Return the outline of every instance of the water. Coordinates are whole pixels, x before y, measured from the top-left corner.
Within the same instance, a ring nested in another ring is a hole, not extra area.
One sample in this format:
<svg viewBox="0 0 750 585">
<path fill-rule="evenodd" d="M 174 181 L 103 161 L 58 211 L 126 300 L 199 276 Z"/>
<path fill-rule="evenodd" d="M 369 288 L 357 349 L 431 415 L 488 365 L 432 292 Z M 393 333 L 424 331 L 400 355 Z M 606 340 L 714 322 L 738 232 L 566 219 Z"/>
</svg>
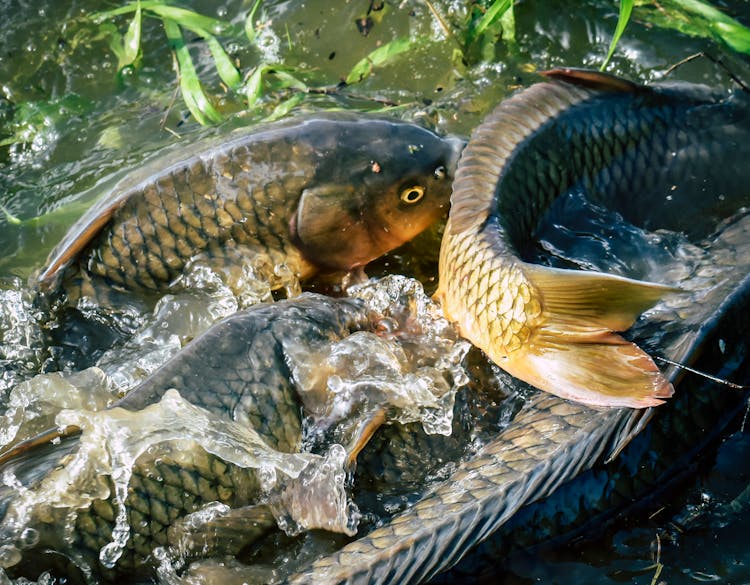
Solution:
<svg viewBox="0 0 750 585">
<path fill-rule="evenodd" d="M 133 306 L 113 316 L 84 305 L 48 330 L 24 281 L 41 266 L 48 251 L 114 174 L 169 146 L 227 129 L 199 129 L 179 102 L 171 108 L 175 80 L 162 31 L 154 21 L 144 23 L 144 66 L 134 75 L 116 77 L 116 60 L 85 15 L 100 8 L 100 2 L 73 0 L 66 2 L 0 3 L 6 23 L 0 54 L 0 119 L 4 133 L 24 136 L 23 142 L 0 148 L 0 203 L 9 215 L 0 216 L 2 300 L 0 304 L 0 402 L 3 406 L 3 443 L 34 434 L 65 408 L 76 414 L 66 421 L 86 425 L 93 412 L 126 391 L 216 320 L 258 300 L 268 300 L 271 291 L 252 277 L 257 267 L 248 267 L 250 289 L 240 298 L 219 289 L 209 298 L 192 295 L 165 298 L 152 313 Z M 616 6 L 599 2 L 568 3 L 550 0 L 517 4 L 515 43 L 491 46 L 491 61 L 462 67 L 451 58 L 451 45 L 423 2 L 389 3 L 369 16 L 374 23 L 366 36 L 356 24 L 366 15 L 369 2 L 263 2 L 257 21 L 263 24 L 256 48 L 234 39 L 231 52 L 246 72 L 255 64 L 282 62 L 299 68 L 309 84 L 334 87 L 360 58 L 392 38 L 409 35 L 436 38 L 380 68 L 360 85 L 307 97 L 300 110 L 333 107 L 379 109 L 386 103 L 401 104 L 392 115 L 420 119 L 441 131 L 466 135 L 494 105 L 516 87 L 529 82 L 529 71 L 562 65 L 599 67 L 616 21 Z M 745 430 L 731 436 L 691 484 L 675 498 L 674 510 L 614 528 L 606 538 L 590 545 L 511 565 L 507 582 L 717 582 L 738 583 L 750 580 L 748 553 L 742 537 L 748 514 L 726 511 L 747 483 L 744 462 Z M 357 436 L 358 428 L 335 425 L 354 403 L 369 421 L 384 402 L 396 404 L 393 421 L 419 421 L 425 432 L 440 434 L 459 423 L 449 420 L 466 379 L 460 364 L 466 350 L 437 320 L 438 334 L 412 327 L 398 344 L 384 336 L 348 340 L 325 350 L 327 367 L 349 371 L 327 379 L 322 399 L 313 400 L 304 438 L 311 449 L 333 439 L 346 446 Z M 681 281 L 701 257 L 701 251 L 676 233 L 637 233 L 615 250 L 602 254 L 602 237 L 587 250 L 574 249 L 565 234 L 547 238 L 543 255 L 552 263 L 580 263 L 638 277 L 659 276 L 666 262 L 672 272 L 666 280 Z M 713 43 L 639 23 L 637 19 L 629 26 L 610 70 L 642 81 L 660 79 L 672 64 L 699 50 L 719 51 Z M 438 228 L 372 266 L 370 274 L 399 273 L 418 276 L 429 292 L 434 289 Z M 191 43 L 199 72 L 223 113 L 234 115 L 225 126 L 249 124 L 269 114 L 289 92 L 271 93 L 253 112 L 243 112 L 241 97 L 223 93 L 204 47 Z M 678 69 L 671 78 L 731 87 L 725 71 L 704 59 Z M 371 490 L 383 494 L 362 523 L 403 508 L 415 495 L 407 490 L 386 491 L 385 481 Z M 249 2 L 195 2 L 190 7 L 241 24 Z M 490 417 L 498 429 L 509 422 L 515 409 L 504 404 L 502 373 L 489 372 L 499 391 L 490 393 Z M 435 2 L 449 24 L 459 23 L 466 13 L 465 2 Z M 311 537 L 295 550 L 303 557 L 328 546 Z M 94 367 L 79 375 L 33 377 L 39 372 Z M 723 6 L 749 24 L 747 4 L 726 2 Z M 329 460 L 335 484 L 342 481 L 340 455 L 335 449 Z M 430 481 L 438 481 L 450 472 L 451 462 L 426 471 Z M 364 390 L 375 385 L 385 391 L 377 403 L 363 400 Z M 366 353 L 358 343 L 378 349 L 365 363 L 344 360 Z M 366 285 L 355 294 L 381 307 L 392 301 L 373 299 Z M 428 310 L 424 296 L 413 294 L 415 315 Z M 466 437 L 471 451 L 484 440 L 481 430 Z M 257 568 L 260 583 L 273 573 L 273 563 Z M 368 387 L 357 387 L 361 368 L 369 368 Z M 403 392 L 408 389 L 420 391 L 421 408 L 409 408 L 416 398 Z M 165 559 L 160 575 L 170 582 L 171 560 Z M 198 268 L 188 277 L 200 281 L 213 279 Z M 308 373 L 298 372 L 301 386 L 315 386 Z M 344 532 L 354 510 L 344 503 Z M 285 281 L 289 295 L 297 293 L 297 283 Z M 744 73 L 741 60 L 730 56 L 730 63 Z M 372 494 L 358 494 L 363 509 Z M 669 528 L 674 522 L 687 527 L 686 532 Z M 206 560 L 205 575 L 218 569 Z M 28 399 L 43 394 L 45 402 Z"/>
</svg>

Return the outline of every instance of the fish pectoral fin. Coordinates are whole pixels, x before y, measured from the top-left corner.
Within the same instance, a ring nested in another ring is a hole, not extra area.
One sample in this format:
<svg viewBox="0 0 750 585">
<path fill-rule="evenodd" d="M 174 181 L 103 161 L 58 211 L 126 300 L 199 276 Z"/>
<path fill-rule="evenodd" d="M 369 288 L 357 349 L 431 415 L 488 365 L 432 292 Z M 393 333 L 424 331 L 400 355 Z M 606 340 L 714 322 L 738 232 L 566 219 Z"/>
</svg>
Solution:
<svg viewBox="0 0 750 585">
<path fill-rule="evenodd" d="M 661 373 L 649 355 L 637 346 L 613 332 L 628 329 L 641 312 L 654 305 L 664 294 L 680 290 L 672 287 L 594 272 L 565 270 L 534 266 L 524 271 L 542 298 L 542 312 L 524 357 L 507 369 L 512 374 L 548 392 L 596 406 L 624 406 L 641 408 L 660 404 L 673 393 L 672 385 Z"/>
<path fill-rule="evenodd" d="M 236 555 L 244 548 L 277 527 L 276 520 L 267 505 L 250 505 L 232 509 L 225 513 L 203 521 L 193 514 L 174 523 L 168 529 L 169 543 L 181 554 L 188 557 L 198 554 L 229 555 Z"/>
</svg>

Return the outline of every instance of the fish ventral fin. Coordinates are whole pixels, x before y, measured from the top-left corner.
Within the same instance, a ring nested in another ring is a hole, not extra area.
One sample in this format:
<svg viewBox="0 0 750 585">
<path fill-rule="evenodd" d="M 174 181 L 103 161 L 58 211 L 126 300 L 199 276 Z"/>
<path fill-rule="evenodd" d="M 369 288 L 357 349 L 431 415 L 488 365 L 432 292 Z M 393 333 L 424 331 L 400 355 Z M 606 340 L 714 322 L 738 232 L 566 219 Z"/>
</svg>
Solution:
<svg viewBox="0 0 750 585">
<path fill-rule="evenodd" d="M 558 68 L 540 72 L 540 74 L 548 78 L 574 85 L 598 91 L 611 92 L 636 92 L 646 88 L 645 87 L 624 78 L 594 70 L 571 68 Z"/>
<path fill-rule="evenodd" d="M 614 333 L 628 329 L 642 312 L 652 306 L 665 294 L 680 291 L 673 287 L 595 272 L 558 269 L 527 265 L 526 275 L 542 297 L 542 312 L 539 324 L 532 335 L 528 352 L 519 365 L 519 373 L 512 373 L 542 389 L 562 397 L 597 406 L 641 408 L 658 405 L 673 394 L 673 386 L 662 374 L 649 355 L 633 343 Z"/>
</svg>

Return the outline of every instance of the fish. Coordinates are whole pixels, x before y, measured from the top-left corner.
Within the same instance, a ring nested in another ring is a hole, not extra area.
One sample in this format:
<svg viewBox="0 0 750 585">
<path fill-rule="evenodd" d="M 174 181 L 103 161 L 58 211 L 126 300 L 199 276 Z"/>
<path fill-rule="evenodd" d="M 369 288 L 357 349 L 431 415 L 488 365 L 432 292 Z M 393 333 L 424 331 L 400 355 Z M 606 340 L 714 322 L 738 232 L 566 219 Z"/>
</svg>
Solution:
<svg viewBox="0 0 750 585">
<path fill-rule="evenodd" d="M 629 329 L 638 316 L 668 293 L 680 293 L 674 286 L 636 280 L 599 272 L 555 268 L 525 262 L 521 251 L 533 236 L 533 229 L 555 201 L 574 191 L 594 200 L 621 201 L 627 218 L 647 227 L 649 214 L 674 217 L 666 225 L 680 225 L 680 216 L 700 217 L 705 205 L 697 198 L 692 210 L 683 211 L 677 202 L 683 192 L 727 193 L 747 179 L 746 173 L 716 173 L 717 161 L 738 160 L 748 128 L 748 96 L 744 91 L 724 92 L 693 84 L 642 85 L 604 73 L 558 68 L 542 74 L 547 78 L 500 103 L 473 132 L 456 171 L 448 222 L 440 249 L 438 298 L 447 318 L 456 323 L 462 335 L 482 350 L 503 370 L 536 388 L 592 406 L 642 408 L 659 405 L 672 395 L 674 389 L 647 353 L 617 333 Z M 706 207 L 714 203 L 714 197 L 704 197 Z"/>
<path fill-rule="evenodd" d="M 660 492 L 685 472 L 736 416 L 746 408 L 748 392 L 718 387 L 715 379 L 689 374 L 679 367 L 670 367 L 666 374 L 677 390 L 674 398 L 660 408 L 634 409 L 627 407 L 600 409 L 543 392 L 534 392 L 509 425 L 473 455 L 459 462 L 454 472 L 398 514 L 357 539 L 308 563 L 283 581 L 295 585 L 327 583 L 332 585 L 442 583 L 498 581 L 506 555 L 533 546 L 598 534 L 594 527 L 625 508 Z M 750 217 L 746 213 L 738 225 L 701 245 L 709 253 L 691 277 L 703 282 L 688 301 L 676 295 L 666 299 L 635 327 L 639 339 L 654 341 L 663 357 L 742 385 L 750 383 L 750 362 L 746 341 L 750 295 Z M 428 443 L 419 443 L 427 461 L 433 456 Z M 418 468 L 420 461 L 400 462 L 401 468 Z M 711 274 L 707 281 L 699 274 Z"/>
<path fill-rule="evenodd" d="M 660 321 L 641 324 L 638 334 L 660 338 L 659 345 L 678 351 L 679 361 L 690 364 L 691 369 L 731 382 L 734 386 L 728 387 L 702 375 L 677 369 L 672 373 L 678 391 L 668 406 L 652 410 L 647 417 L 639 417 L 637 424 L 649 429 L 632 438 L 615 457 L 599 460 L 548 495 L 523 506 L 494 534 L 468 554 L 451 570 L 434 580 L 435 584 L 460 582 L 468 577 L 480 580 L 501 574 L 504 560 L 518 554 L 526 555 L 542 548 L 560 547 L 572 542 L 589 542 L 601 536 L 620 517 L 651 517 L 651 513 L 673 502 L 674 491 L 696 467 L 714 453 L 717 442 L 737 427 L 737 421 L 747 409 L 750 357 L 747 352 L 748 308 L 750 301 L 750 270 L 747 244 L 750 240 L 750 216 L 719 234 L 712 248 L 713 270 L 719 265 L 728 283 L 701 297 L 686 315 L 677 307 L 666 307 Z M 625 410 L 619 414 L 619 424 L 634 424 L 629 414 Z M 677 312 L 687 317 L 687 324 L 678 325 Z M 709 315 L 711 305 L 718 307 Z"/>
<path fill-rule="evenodd" d="M 358 299 L 336 299 L 313 293 L 304 293 L 293 299 L 258 305 L 236 313 L 215 324 L 109 409 L 123 417 L 146 416 L 143 410 L 162 401 L 169 391 L 178 390 L 182 399 L 223 421 L 230 421 L 244 429 L 252 428 L 270 453 L 288 454 L 295 466 L 302 439 L 301 400 L 290 371 L 294 365 L 300 343 L 309 348 L 375 327 L 374 315 Z M 39 538 L 33 551 L 20 550 L 32 558 L 46 547 L 85 565 L 94 574 L 109 578 L 125 574 L 153 574 L 155 560 L 151 551 L 158 546 L 178 546 L 187 539 L 181 520 L 214 501 L 232 508 L 228 515 L 208 525 L 209 534 L 188 535 L 200 550 L 217 545 L 225 552 L 240 547 L 277 526 L 266 506 L 256 505 L 260 481 L 256 468 L 239 466 L 193 442 L 177 441 L 158 442 L 134 460 L 125 503 L 130 532 L 122 554 L 111 567 L 101 564 L 101 553 L 112 541 L 118 509 L 110 480 L 105 494 L 76 509 L 70 535 L 66 537 L 67 510 L 62 507 L 58 513 L 47 513 L 44 506 L 34 509 L 28 527 L 37 531 Z M 72 463 L 70 457 L 81 445 L 80 433 L 74 428 L 54 429 L 0 453 L 0 473 L 11 473 L 30 490 Z M 5 533 L 18 500 L 18 489 L 3 484 L 0 488 L 0 539 L 10 546 L 14 539 Z"/>
<path fill-rule="evenodd" d="M 244 258 L 266 253 L 273 265 L 284 264 L 298 277 L 305 280 L 318 271 L 349 271 L 362 266 L 414 237 L 446 213 L 454 170 L 465 141 L 451 137 L 443 138 L 416 124 L 379 117 L 346 113 L 321 113 L 240 131 L 217 140 L 200 141 L 160 157 L 125 175 L 76 222 L 51 253 L 33 282 L 46 295 L 73 288 L 77 277 L 102 282 L 116 290 L 159 294 L 171 289 L 190 261 L 197 258 L 220 271 Z"/>
</svg>

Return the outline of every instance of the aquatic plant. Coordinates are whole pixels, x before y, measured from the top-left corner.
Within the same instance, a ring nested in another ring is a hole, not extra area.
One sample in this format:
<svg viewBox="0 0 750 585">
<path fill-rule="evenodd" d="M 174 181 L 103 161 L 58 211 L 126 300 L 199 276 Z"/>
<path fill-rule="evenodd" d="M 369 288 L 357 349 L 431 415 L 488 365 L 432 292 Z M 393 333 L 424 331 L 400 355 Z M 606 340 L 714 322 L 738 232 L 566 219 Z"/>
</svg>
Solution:
<svg viewBox="0 0 750 585">
<path fill-rule="evenodd" d="M 376 68 L 390 64 L 420 43 L 446 42 L 453 52 L 453 61 L 464 66 L 495 59 L 495 48 L 498 43 L 513 43 L 516 36 L 513 0 L 478 1 L 471 3 L 463 22 L 448 24 L 437 7 L 429 0 L 423 0 L 445 34 L 446 41 L 412 37 L 400 37 L 379 46 L 360 59 L 342 80 L 334 82 L 327 80 L 305 81 L 307 70 L 281 62 L 262 61 L 249 69 L 243 79 L 236 63 L 230 58 L 217 37 L 239 38 L 239 31 L 230 23 L 170 4 L 164 0 L 136 0 L 116 9 L 95 13 L 92 17 L 110 36 L 110 47 L 118 59 L 118 74 L 139 66 L 142 54 L 141 39 L 142 21 L 145 16 L 161 21 L 173 54 L 183 100 L 196 121 L 204 125 L 221 121 L 224 117 L 203 89 L 184 36 L 184 30 L 196 34 L 208 46 L 220 79 L 227 89 L 245 96 L 248 109 L 254 107 L 267 92 L 280 93 L 291 91 L 292 95 L 279 103 L 269 117 L 273 119 L 284 115 L 303 100 L 306 93 L 324 93 L 365 81 Z M 655 26 L 674 29 L 686 34 L 709 38 L 735 51 L 750 54 L 750 30 L 703 0 L 620 0 L 619 17 L 601 70 L 606 68 L 635 11 L 637 17 Z M 261 0 L 255 0 L 244 18 L 244 34 L 246 43 L 256 43 L 258 36 L 258 18 Z M 371 15 L 380 13 L 378 18 L 382 19 L 383 4 L 372 3 L 360 26 L 365 34 L 373 24 Z M 126 32 L 122 33 L 110 23 L 114 18 L 132 13 Z M 287 42 L 292 45 L 287 29 Z"/>
<path fill-rule="evenodd" d="M 712 39 L 719 44 L 740 53 L 750 54 L 750 29 L 704 0 L 624 0 L 620 0 L 620 8 L 618 20 L 607 55 L 601 69 L 605 69 L 614 53 L 616 47 L 631 17 L 634 6 L 637 7 L 639 17 L 651 24 L 658 27 L 676 30 L 687 35 Z"/>
</svg>

